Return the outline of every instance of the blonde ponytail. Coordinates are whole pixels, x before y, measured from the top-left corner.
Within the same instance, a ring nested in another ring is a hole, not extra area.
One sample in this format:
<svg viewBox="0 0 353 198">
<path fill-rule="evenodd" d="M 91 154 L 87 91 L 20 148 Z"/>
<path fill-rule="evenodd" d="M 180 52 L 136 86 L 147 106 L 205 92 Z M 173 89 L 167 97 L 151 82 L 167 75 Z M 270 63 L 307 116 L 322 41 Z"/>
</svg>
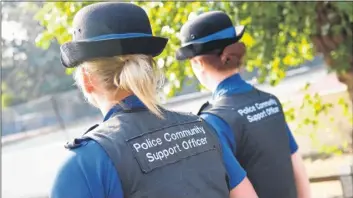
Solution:
<svg viewBox="0 0 353 198">
<path fill-rule="evenodd" d="M 153 59 L 150 57 L 142 55 L 132 55 L 128 56 L 121 57 L 125 64 L 120 74 L 120 78 L 116 77 L 115 84 L 126 90 L 130 90 L 146 105 L 149 110 L 158 116 L 162 118 L 161 112 L 157 104 L 156 96 L 158 95 L 157 88 L 159 80 L 156 74 L 156 70 L 154 67 L 155 63 Z M 120 83 L 116 82 L 120 79 Z"/>
<path fill-rule="evenodd" d="M 157 88 L 161 80 L 160 76 L 155 66 L 156 64 L 151 56 L 143 55 L 125 55 L 123 56 L 118 56 L 106 58 L 101 58 L 85 62 L 81 65 L 91 74 L 96 76 L 101 83 L 104 83 L 104 87 L 109 91 L 113 91 L 113 93 L 117 93 L 122 90 L 131 92 L 139 98 L 149 110 L 157 116 L 163 118 L 161 111 L 158 105 L 157 92 Z"/>
</svg>

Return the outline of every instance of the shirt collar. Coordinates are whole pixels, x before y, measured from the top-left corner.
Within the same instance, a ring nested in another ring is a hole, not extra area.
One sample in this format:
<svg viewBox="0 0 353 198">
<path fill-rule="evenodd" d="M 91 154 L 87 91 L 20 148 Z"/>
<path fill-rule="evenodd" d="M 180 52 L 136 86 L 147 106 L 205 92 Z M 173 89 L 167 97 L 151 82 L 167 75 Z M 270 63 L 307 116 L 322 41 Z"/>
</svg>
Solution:
<svg viewBox="0 0 353 198">
<path fill-rule="evenodd" d="M 118 104 L 112 107 L 105 116 L 103 121 L 105 121 L 112 117 L 115 114 L 123 110 L 124 109 L 128 108 L 129 109 L 134 108 L 145 107 L 145 106 L 142 102 L 137 96 L 133 95 L 127 97 L 121 101 L 121 104 Z"/>
<path fill-rule="evenodd" d="M 242 79 L 239 73 L 237 73 L 223 80 L 217 87 L 213 94 L 212 98 L 215 99 L 219 98 L 219 97 L 230 93 L 241 92 L 244 87 L 247 86 L 251 86 Z"/>
</svg>

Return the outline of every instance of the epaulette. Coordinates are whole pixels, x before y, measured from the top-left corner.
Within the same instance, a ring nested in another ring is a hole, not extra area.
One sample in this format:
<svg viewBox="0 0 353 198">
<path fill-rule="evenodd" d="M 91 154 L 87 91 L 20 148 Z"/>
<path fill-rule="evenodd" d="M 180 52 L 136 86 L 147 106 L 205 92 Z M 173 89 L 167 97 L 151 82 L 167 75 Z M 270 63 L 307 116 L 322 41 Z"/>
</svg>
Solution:
<svg viewBox="0 0 353 198">
<path fill-rule="evenodd" d="M 74 149 L 82 146 L 86 144 L 84 143 L 87 143 L 87 138 L 83 136 L 86 134 L 90 131 L 91 131 L 97 127 L 99 126 L 99 124 L 95 124 L 97 125 L 94 125 L 87 130 L 82 136 L 83 137 L 73 139 L 72 141 L 69 141 L 63 146 L 67 149 Z"/>
<path fill-rule="evenodd" d="M 209 106 L 209 101 L 208 101 L 203 104 L 201 106 L 197 111 L 196 114 L 197 115 L 199 116 L 204 109 Z"/>
</svg>

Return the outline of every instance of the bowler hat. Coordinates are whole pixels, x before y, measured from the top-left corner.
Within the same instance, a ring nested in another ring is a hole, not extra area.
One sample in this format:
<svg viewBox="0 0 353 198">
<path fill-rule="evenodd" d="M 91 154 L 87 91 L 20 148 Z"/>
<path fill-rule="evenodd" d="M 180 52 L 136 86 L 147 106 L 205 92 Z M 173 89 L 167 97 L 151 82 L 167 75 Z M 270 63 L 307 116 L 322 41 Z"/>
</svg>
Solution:
<svg viewBox="0 0 353 198">
<path fill-rule="evenodd" d="M 245 30 L 245 26 L 236 26 L 234 27 L 232 22 L 228 15 L 223 12 L 219 11 L 212 11 L 201 14 L 194 19 L 187 22 L 181 29 L 180 35 L 181 37 L 181 48 L 178 49 L 176 53 L 176 59 L 183 60 L 191 58 L 195 56 L 206 54 L 218 49 L 223 50 L 227 46 L 236 42 L 240 40 Z"/>
<path fill-rule="evenodd" d="M 66 67 L 75 67 L 85 61 L 96 58 L 107 57 L 111 57 L 119 55 L 136 54 L 142 54 L 154 56 L 158 56 L 162 52 L 166 45 L 168 39 L 160 37 L 153 36 L 150 22 L 146 13 L 141 7 L 130 3 L 114 2 L 107 2 L 103 3 L 96 3 L 82 8 L 75 16 L 73 22 L 73 41 L 66 43 L 61 46 L 61 62 Z"/>
</svg>

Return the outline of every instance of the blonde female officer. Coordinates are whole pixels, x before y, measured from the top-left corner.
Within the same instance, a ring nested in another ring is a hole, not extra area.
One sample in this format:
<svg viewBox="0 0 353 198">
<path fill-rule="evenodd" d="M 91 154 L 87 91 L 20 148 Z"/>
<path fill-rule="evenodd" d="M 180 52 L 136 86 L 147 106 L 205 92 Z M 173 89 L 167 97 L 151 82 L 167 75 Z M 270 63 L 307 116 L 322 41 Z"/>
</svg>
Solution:
<svg viewBox="0 0 353 198">
<path fill-rule="evenodd" d="M 231 162 L 234 168 L 226 170 L 222 161 L 222 157 L 226 156 L 229 151 L 221 152 L 218 140 L 213 132 L 206 123 L 196 116 L 169 111 L 159 106 L 156 100 L 158 79 L 153 58 L 161 53 L 167 43 L 167 39 L 153 36 L 148 17 L 142 8 L 130 3 L 98 3 L 83 8 L 76 15 L 73 22 L 74 32 L 74 41 L 61 45 L 61 59 L 64 67 L 76 67 L 75 79 L 90 104 L 100 109 L 104 117 L 104 122 L 91 128 L 81 137 L 67 144 L 68 154 L 57 175 L 51 193 L 51 197 L 56 198 L 223 198 L 229 197 L 228 175 L 237 175 L 240 188 L 252 188 L 245 176 L 244 172 L 236 161 Z M 250 198 L 257 196 L 246 196 Z"/>
</svg>

